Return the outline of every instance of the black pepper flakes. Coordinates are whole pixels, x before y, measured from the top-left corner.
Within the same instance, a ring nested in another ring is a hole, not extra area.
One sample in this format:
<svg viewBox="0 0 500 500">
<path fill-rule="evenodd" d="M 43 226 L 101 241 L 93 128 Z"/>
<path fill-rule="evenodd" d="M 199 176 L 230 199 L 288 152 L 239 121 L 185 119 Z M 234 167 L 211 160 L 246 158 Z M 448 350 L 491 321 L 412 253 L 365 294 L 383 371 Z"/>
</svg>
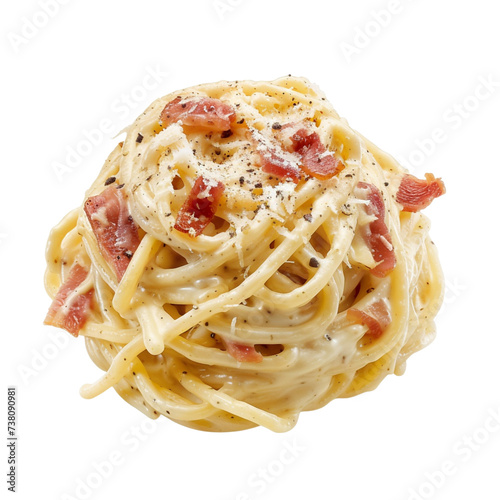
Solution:
<svg viewBox="0 0 500 500">
<path fill-rule="evenodd" d="M 141 143 L 144 137 L 141 133 L 138 133 L 136 140 L 136 143 Z"/>
<path fill-rule="evenodd" d="M 279 130 L 283 127 L 282 126 L 280 123 L 276 122 L 274 124 L 273 122 L 272 129 L 275 130 Z"/>
<path fill-rule="evenodd" d="M 349 211 L 350 206 L 349 204 L 345 204 L 341 206 L 341 211 L 345 216 L 349 216 L 353 214 Z"/>
<path fill-rule="evenodd" d="M 313 214 L 305 214 L 303 217 L 306 221 L 311 223 L 313 218 L 312 215 Z"/>
<path fill-rule="evenodd" d="M 106 180 L 104 184 L 106 186 L 108 186 L 112 184 L 116 181 L 116 177 L 112 176 L 107 179 Z"/>
<path fill-rule="evenodd" d="M 315 257 L 311 258 L 309 262 L 309 266 L 313 268 L 318 268 L 320 265 L 319 261 L 315 258 L 313 258 Z"/>
<path fill-rule="evenodd" d="M 233 132 L 230 130 L 226 130 L 221 133 L 221 138 L 227 138 L 233 135 Z"/>
</svg>

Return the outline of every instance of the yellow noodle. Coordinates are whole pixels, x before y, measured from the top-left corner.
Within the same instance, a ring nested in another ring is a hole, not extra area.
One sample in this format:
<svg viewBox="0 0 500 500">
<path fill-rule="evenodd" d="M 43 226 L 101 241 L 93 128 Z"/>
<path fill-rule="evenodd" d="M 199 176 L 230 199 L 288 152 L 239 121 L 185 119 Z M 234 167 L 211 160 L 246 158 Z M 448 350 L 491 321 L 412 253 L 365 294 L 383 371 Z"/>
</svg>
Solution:
<svg viewBox="0 0 500 500">
<path fill-rule="evenodd" d="M 81 332 L 91 359 L 106 373 L 96 382 L 82 386 L 81 394 L 89 399 L 112 387 L 131 404 L 153 419 L 161 415 L 192 428 L 214 431 L 242 430 L 259 424 L 279 433 L 293 428 L 301 411 L 319 408 L 335 398 L 352 396 L 374 388 L 390 373 L 402 374 L 408 357 L 434 338 L 434 319 L 443 298 L 443 281 L 436 249 L 429 239 L 429 222 L 423 214 L 402 212 L 394 198 L 405 171 L 396 161 L 355 131 L 337 114 L 320 90 L 304 79 L 287 77 L 271 82 L 220 82 L 186 89 L 157 99 L 127 130 L 126 138 L 111 154 L 86 197 L 101 193 L 109 176 L 122 186 L 129 213 L 140 229 L 141 242 L 120 282 L 101 252 L 82 204 L 52 230 L 47 248 L 46 289 L 53 298 L 75 262 L 90 269 L 87 279 L 69 295 L 66 308 L 83 293 L 95 288 L 93 308 Z M 275 141 L 275 126 L 302 121 L 314 127 L 324 145 L 345 163 L 345 170 L 327 181 L 305 176 L 299 183 L 273 177 L 262 170 L 256 144 Z M 397 265 L 385 278 L 375 278 L 369 271 L 376 265 L 359 229 L 369 220 L 354 192 L 359 181 L 372 184 L 382 192 Z M 238 124 L 228 136 L 177 123 L 164 127 L 159 122 L 164 106 L 178 96 L 217 98 L 234 107 Z M 213 221 L 197 238 L 175 229 L 176 216 L 199 175 L 224 185 L 225 189 Z M 366 327 L 348 321 L 348 308 L 364 309 L 380 299 L 389 306 L 392 321 L 381 337 L 367 340 Z M 261 362 L 238 361 L 226 349 L 227 341 L 252 346 L 264 356 Z"/>
</svg>

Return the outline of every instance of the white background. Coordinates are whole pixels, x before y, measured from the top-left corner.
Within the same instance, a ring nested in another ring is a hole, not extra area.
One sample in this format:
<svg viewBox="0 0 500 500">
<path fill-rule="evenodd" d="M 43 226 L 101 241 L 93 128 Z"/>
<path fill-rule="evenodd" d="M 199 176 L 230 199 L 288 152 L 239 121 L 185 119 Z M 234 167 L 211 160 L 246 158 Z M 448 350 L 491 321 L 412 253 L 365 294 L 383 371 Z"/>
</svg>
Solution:
<svg viewBox="0 0 500 500">
<path fill-rule="evenodd" d="M 18 499 L 182 498 L 211 500 L 280 499 L 458 500 L 476 498 L 487 500 L 500 498 L 500 364 L 498 241 L 500 76 L 498 13 L 492 0 L 457 1 L 407 0 L 309 1 L 287 0 L 108 1 L 47 0 L 50 17 L 41 8 L 42 1 L 4 2 L 0 23 L 2 32 L 1 125 L 0 244 L 2 328 L 2 432 L 5 436 L 6 386 L 18 387 Z M 289 73 L 304 76 L 321 86 L 337 110 L 368 138 L 403 161 L 416 176 L 430 171 L 443 178 L 449 192 L 425 211 L 433 221 L 432 236 L 439 249 L 447 281 L 445 304 L 437 319 L 438 337 L 430 347 L 410 358 L 406 375 L 389 377 L 376 391 L 348 400 L 336 400 L 323 409 L 302 415 L 295 429 L 282 436 L 261 428 L 238 433 L 210 434 L 186 429 L 163 418 L 152 423 L 110 391 L 90 402 L 79 397 L 78 388 L 101 375 L 85 353 L 84 342 L 41 324 L 50 302 L 43 289 L 44 247 L 50 228 L 79 203 L 116 141 L 113 136 L 157 97 L 186 86 L 224 79 L 272 79 Z M 56 176 L 55 166 L 66 164 L 69 149 L 86 153 L 65 172 Z M 1 446 L 2 475 L 7 471 L 7 447 Z"/>
</svg>

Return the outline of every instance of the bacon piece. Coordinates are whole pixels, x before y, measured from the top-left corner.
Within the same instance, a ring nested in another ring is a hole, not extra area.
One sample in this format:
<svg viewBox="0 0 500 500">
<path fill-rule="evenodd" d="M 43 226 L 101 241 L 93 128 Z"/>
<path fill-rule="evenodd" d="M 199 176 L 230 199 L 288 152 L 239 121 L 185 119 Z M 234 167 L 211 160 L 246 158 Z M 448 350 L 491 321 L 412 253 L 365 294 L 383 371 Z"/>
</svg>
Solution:
<svg viewBox="0 0 500 500">
<path fill-rule="evenodd" d="M 76 337 L 77 337 L 80 330 L 84 325 L 88 317 L 89 312 L 92 307 L 92 303 L 94 292 L 94 288 L 83 294 L 78 294 L 71 296 L 84 281 L 87 277 L 88 271 L 77 263 L 75 263 L 70 270 L 69 275 L 58 291 L 55 297 L 44 321 L 45 324 L 64 329 Z"/>
<path fill-rule="evenodd" d="M 380 299 L 362 310 L 355 308 L 351 308 L 347 310 L 346 317 L 348 320 L 358 324 L 362 324 L 368 327 L 366 334 L 375 339 L 381 336 L 391 322 L 391 317 L 389 309 L 385 301 Z"/>
<path fill-rule="evenodd" d="M 262 146 L 258 146 L 258 152 L 260 157 L 262 169 L 265 172 L 281 178 L 287 178 L 291 179 L 296 183 L 301 179 L 301 172 L 289 161 L 281 155 L 277 149 L 266 149 Z"/>
<path fill-rule="evenodd" d="M 321 180 L 326 180 L 331 178 L 341 172 L 345 167 L 342 161 L 328 151 L 321 141 L 319 135 L 315 132 L 310 132 L 305 128 L 300 128 L 290 136 L 293 151 L 299 154 L 301 158 L 301 168 L 307 174 Z"/>
<path fill-rule="evenodd" d="M 249 345 L 237 343 L 227 339 L 222 339 L 225 345 L 228 353 L 239 362 L 252 362 L 257 363 L 262 362 L 263 358 L 262 354 L 257 352 L 254 345 Z"/>
<path fill-rule="evenodd" d="M 99 248 L 105 259 L 113 268 L 119 282 L 122 278 L 133 255 L 140 243 L 137 226 L 129 213 L 123 192 L 113 186 L 109 186 L 101 194 L 88 198 L 85 203 L 84 209 L 96 237 Z"/>
<path fill-rule="evenodd" d="M 410 212 L 416 212 L 429 206 L 432 201 L 446 192 L 444 184 L 440 178 L 436 179 L 433 174 L 425 173 L 425 179 L 419 179 L 409 174 L 405 174 L 402 180 L 396 195 L 396 201 L 403 206 L 403 211 Z"/>
<path fill-rule="evenodd" d="M 225 189 L 223 184 L 200 176 L 196 180 L 190 193 L 177 215 L 174 227 L 178 230 L 194 237 L 199 236 L 212 220 L 215 214 L 218 203 Z"/>
<path fill-rule="evenodd" d="M 167 126 L 175 122 L 182 121 L 182 125 L 193 126 L 208 130 L 221 132 L 229 130 L 236 119 L 234 108 L 218 99 L 208 98 L 195 98 L 182 101 L 182 97 L 178 97 L 167 104 L 160 115 L 160 120 L 163 126 Z"/>
<path fill-rule="evenodd" d="M 369 248 L 374 259 L 378 264 L 375 268 L 371 269 L 371 273 L 378 277 L 383 277 L 393 270 L 396 265 L 396 259 L 391 237 L 387 226 L 384 220 L 385 214 L 385 208 L 381 193 L 374 185 L 360 181 L 355 188 L 355 193 L 358 198 L 363 200 L 367 200 L 369 203 L 363 207 L 367 214 L 376 218 L 361 228 L 363 238 Z"/>
</svg>

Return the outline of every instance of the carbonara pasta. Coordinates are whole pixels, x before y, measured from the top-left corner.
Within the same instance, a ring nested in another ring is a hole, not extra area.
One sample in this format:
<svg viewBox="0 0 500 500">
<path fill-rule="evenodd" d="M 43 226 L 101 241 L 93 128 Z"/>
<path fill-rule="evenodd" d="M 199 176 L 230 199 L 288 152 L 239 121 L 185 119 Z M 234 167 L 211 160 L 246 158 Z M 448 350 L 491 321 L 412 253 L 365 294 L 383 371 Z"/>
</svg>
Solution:
<svg viewBox="0 0 500 500">
<path fill-rule="evenodd" d="M 88 354 L 105 375 L 80 390 L 83 397 L 92 398 L 113 386 L 120 396 L 152 419 L 162 415 L 186 426 L 207 431 L 233 431 L 261 425 L 279 433 L 293 428 L 301 411 L 317 409 L 335 398 L 352 396 L 373 389 L 390 373 L 403 374 L 407 357 L 432 341 L 435 333 L 434 319 L 442 300 L 443 282 L 436 250 L 428 235 L 430 221 L 419 211 L 444 192 L 444 184 L 429 173 L 423 181 L 408 174 L 396 161 L 352 129 L 334 110 L 321 91 L 305 79 L 288 77 L 271 82 L 222 82 L 198 86 L 159 98 L 126 130 L 126 139 L 111 153 L 80 207 L 71 212 L 52 230 L 47 249 L 46 288 L 53 301 L 45 322 L 85 337 Z"/>
</svg>

